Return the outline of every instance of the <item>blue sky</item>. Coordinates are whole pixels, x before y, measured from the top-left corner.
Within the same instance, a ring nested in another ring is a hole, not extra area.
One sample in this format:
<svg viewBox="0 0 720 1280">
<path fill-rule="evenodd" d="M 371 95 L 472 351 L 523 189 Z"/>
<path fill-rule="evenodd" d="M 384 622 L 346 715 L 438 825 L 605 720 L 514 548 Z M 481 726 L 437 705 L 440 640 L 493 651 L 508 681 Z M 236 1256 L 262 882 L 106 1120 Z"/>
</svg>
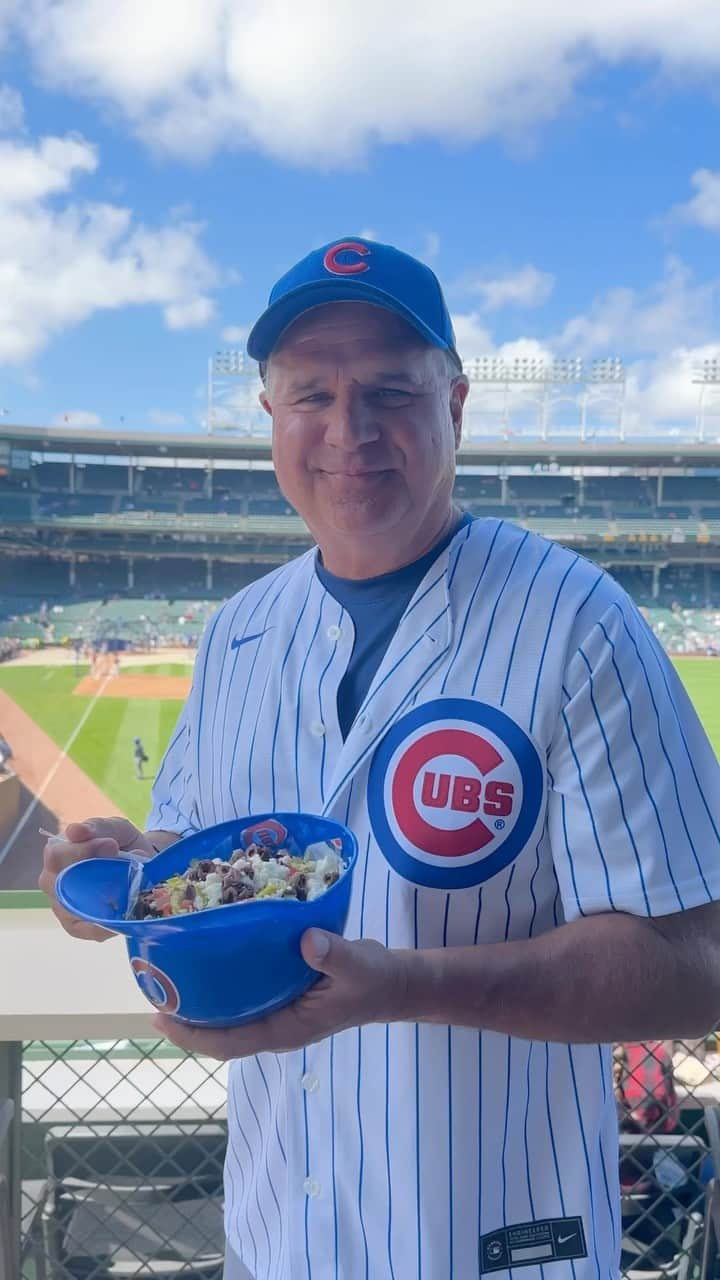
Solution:
<svg viewBox="0 0 720 1280">
<path fill-rule="evenodd" d="M 316 244 L 360 232 L 398 245 L 430 262 L 444 283 L 463 355 L 623 357 L 633 420 L 668 426 L 691 423 L 697 398 L 691 371 L 698 361 L 720 355 L 720 98 L 713 89 L 720 61 L 720 28 L 708 0 L 656 0 L 649 31 L 644 0 L 607 1 L 601 16 L 569 15 L 564 0 L 535 0 L 520 32 L 499 3 L 450 0 L 441 11 L 422 0 L 398 0 L 393 12 L 371 0 L 358 33 L 353 4 L 336 0 L 333 22 L 319 1 L 156 0 L 150 20 L 139 0 L 40 0 L 32 7 L 5 0 L 0 7 L 0 404 L 13 421 L 48 423 L 75 413 L 77 423 L 198 425 L 204 417 L 206 362 L 214 350 L 232 344 L 260 312 L 274 278 Z"/>
</svg>

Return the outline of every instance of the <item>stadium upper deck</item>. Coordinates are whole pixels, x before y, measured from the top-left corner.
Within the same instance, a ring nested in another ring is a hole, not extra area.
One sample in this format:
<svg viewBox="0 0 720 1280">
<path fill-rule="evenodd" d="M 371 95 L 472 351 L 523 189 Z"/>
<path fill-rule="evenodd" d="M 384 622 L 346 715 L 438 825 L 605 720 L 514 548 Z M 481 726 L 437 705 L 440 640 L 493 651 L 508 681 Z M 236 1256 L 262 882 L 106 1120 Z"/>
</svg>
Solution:
<svg viewBox="0 0 720 1280">
<path fill-rule="evenodd" d="M 113 428 L 78 428 L 71 425 L 47 427 L 4 423 L 0 428 L 0 466 L 8 466 L 12 452 L 51 455 L 93 455 L 109 459 L 137 459 L 147 456 L 198 464 L 206 460 L 221 465 L 223 461 L 267 463 L 270 459 L 270 436 L 195 432 L 177 433 L 117 430 Z M 646 469 L 720 468 L 720 441 L 704 443 L 676 438 L 658 439 L 630 438 L 625 441 L 562 439 L 548 441 L 526 438 L 505 440 L 489 437 L 464 440 L 460 450 L 462 464 L 496 467 L 527 466 L 556 463 L 564 467 L 616 467 Z"/>
<path fill-rule="evenodd" d="M 161 433 L 4 424 L 0 430 L 0 538 L 5 564 L 0 574 L 0 593 L 15 590 L 29 579 L 51 596 L 63 584 L 74 590 L 155 590 L 172 582 L 189 590 L 233 588 L 239 565 L 256 566 L 255 573 L 289 558 L 310 544 L 308 529 L 287 505 L 274 478 L 268 437 Z M 460 449 L 456 497 L 473 514 L 505 517 L 574 546 L 627 579 L 637 598 L 715 602 L 720 595 L 720 445 L 673 440 L 606 442 L 471 439 Z"/>
</svg>

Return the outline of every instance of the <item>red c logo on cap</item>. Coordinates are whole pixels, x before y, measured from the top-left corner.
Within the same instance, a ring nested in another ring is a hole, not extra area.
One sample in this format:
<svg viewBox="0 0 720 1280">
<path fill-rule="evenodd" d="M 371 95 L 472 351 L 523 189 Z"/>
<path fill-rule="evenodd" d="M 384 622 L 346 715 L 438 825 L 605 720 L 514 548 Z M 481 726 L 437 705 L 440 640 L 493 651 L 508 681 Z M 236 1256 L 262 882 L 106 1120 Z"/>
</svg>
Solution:
<svg viewBox="0 0 720 1280">
<path fill-rule="evenodd" d="M 353 275 L 368 270 L 368 264 L 361 261 L 348 263 L 339 263 L 336 256 L 343 251 L 349 251 L 365 257 L 371 252 L 363 243 L 347 241 L 332 246 L 324 255 L 323 264 L 326 270 L 334 274 L 345 275 Z"/>
</svg>

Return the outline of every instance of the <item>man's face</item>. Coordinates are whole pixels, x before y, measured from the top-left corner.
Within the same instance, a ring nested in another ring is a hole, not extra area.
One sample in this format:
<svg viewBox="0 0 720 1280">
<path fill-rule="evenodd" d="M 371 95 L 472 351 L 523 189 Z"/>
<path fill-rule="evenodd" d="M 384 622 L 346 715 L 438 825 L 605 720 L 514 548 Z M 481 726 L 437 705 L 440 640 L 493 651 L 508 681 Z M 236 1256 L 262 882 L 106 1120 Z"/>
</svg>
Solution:
<svg viewBox="0 0 720 1280">
<path fill-rule="evenodd" d="M 344 302 L 323 305 L 306 313 L 288 329 L 272 355 L 262 402 L 273 419 L 273 461 L 281 490 L 308 525 L 322 549 L 328 568 L 350 535 L 366 539 L 369 554 L 374 546 L 380 563 L 390 538 L 398 550 L 421 554 L 428 534 L 431 542 L 449 512 L 467 383 L 463 376 L 451 377 L 445 354 L 425 343 L 400 317 L 366 303 Z"/>
</svg>

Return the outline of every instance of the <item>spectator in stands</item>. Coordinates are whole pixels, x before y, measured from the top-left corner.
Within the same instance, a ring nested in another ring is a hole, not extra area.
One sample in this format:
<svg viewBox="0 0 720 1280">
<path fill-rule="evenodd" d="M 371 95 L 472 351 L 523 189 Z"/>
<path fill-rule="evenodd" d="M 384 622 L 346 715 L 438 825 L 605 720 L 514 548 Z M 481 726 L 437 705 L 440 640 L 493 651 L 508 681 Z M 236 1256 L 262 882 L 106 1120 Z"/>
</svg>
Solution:
<svg viewBox="0 0 720 1280">
<path fill-rule="evenodd" d="M 674 1080 L 671 1044 L 664 1041 L 649 1041 L 633 1044 L 616 1044 L 613 1054 L 613 1080 L 620 1127 L 626 1131 L 652 1133 L 672 1133 L 677 1123 L 678 1103 Z"/>
<path fill-rule="evenodd" d="M 133 741 L 133 750 L 135 766 L 135 777 L 140 780 L 144 779 L 143 765 L 148 762 L 148 757 L 146 753 L 139 737 L 135 737 Z"/>
</svg>

